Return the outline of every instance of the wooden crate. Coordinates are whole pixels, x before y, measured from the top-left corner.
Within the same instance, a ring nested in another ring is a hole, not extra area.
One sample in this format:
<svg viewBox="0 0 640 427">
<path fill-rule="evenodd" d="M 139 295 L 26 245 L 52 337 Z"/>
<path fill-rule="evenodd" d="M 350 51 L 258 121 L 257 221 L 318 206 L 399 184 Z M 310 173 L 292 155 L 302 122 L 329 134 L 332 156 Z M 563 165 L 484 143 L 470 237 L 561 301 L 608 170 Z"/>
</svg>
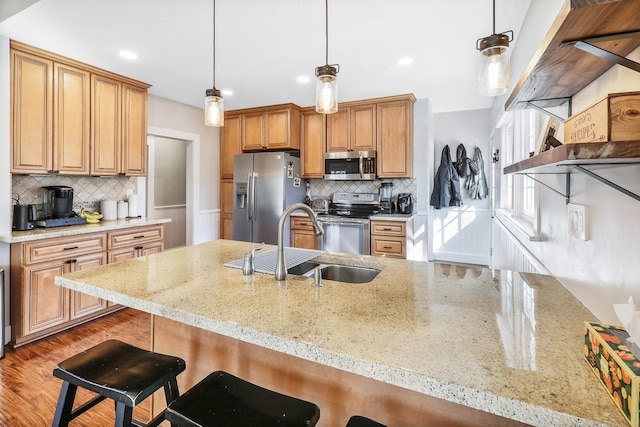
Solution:
<svg viewBox="0 0 640 427">
<path fill-rule="evenodd" d="M 605 98 L 566 120 L 564 128 L 564 143 L 604 142 L 613 141 L 625 141 L 640 140 L 640 92 L 612 93 Z"/>
</svg>

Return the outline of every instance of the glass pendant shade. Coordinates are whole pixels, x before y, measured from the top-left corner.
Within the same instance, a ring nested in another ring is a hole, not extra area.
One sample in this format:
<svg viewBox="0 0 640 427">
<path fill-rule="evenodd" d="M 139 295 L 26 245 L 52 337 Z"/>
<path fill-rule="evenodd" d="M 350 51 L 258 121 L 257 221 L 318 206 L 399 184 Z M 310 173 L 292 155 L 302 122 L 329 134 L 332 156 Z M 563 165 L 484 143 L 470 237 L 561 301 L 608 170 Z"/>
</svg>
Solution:
<svg viewBox="0 0 640 427">
<path fill-rule="evenodd" d="M 205 105 L 205 125 L 209 126 L 220 127 L 224 126 L 224 101 L 219 90 L 214 88 L 206 90 Z"/>
<path fill-rule="evenodd" d="M 508 47 L 491 47 L 482 51 L 478 58 L 477 81 L 478 91 L 481 96 L 496 96 L 501 95 L 507 92 L 510 86 L 510 53 Z"/>
<path fill-rule="evenodd" d="M 316 74 L 317 78 L 316 85 L 316 112 L 324 114 L 331 114 L 338 111 L 338 90 L 337 71 L 336 67 L 325 65 L 326 66 L 316 67 Z"/>
</svg>

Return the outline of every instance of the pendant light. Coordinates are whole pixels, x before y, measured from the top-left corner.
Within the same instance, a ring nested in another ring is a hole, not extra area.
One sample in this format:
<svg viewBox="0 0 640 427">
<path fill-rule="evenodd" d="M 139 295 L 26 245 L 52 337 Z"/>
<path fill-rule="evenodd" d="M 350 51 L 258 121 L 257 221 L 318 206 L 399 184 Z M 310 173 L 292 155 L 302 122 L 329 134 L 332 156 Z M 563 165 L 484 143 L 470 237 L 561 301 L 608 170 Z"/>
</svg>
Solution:
<svg viewBox="0 0 640 427">
<path fill-rule="evenodd" d="M 224 101 L 220 91 L 215 86 L 215 0 L 213 0 L 213 89 L 207 89 L 205 95 L 205 125 L 209 126 L 220 127 L 224 126 Z"/>
<path fill-rule="evenodd" d="M 476 47 L 480 54 L 478 58 L 477 77 L 478 92 L 482 96 L 494 96 L 501 95 L 507 92 L 510 86 L 510 53 L 509 44 L 513 39 L 513 31 L 511 30 L 498 34 L 495 31 L 495 0 L 493 0 L 493 34 L 477 40 Z"/>
<path fill-rule="evenodd" d="M 339 71 L 339 65 L 335 64 L 331 65 L 328 64 L 328 0 L 325 0 L 325 37 L 326 41 L 325 56 L 325 66 L 316 67 L 315 74 L 317 78 L 316 87 L 316 112 L 324 114 L 329 114 L 337 112 L 338 108 L 338 87 L 337 74 Z"/>
</svg>

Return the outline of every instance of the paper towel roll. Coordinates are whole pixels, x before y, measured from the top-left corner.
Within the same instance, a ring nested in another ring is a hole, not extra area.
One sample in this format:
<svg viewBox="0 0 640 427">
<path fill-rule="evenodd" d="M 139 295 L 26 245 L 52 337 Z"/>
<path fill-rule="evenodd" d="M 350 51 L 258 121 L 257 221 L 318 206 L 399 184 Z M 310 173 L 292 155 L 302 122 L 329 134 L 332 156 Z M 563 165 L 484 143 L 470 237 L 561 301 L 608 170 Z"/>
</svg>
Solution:
<svg viewBox="0 0 640 427">
<path fill-rule="evenodd" d="M 133 218 L 138 216 L 137 204 L 138 200 L 137 198 L 137 194 L 133 193 L 135 194 L 130 195 L 128 199 L 128 216 Z"/>
<path fill-rule="evenodd" d="M 101 203 L 101 212 L 103 215 L 103 220 L 117 220 L 117 204 L 116 200 L 103 200 Z"/>
<path fill-rule="evenodd" d="M 125 201 L 118 201 L 117 206 L 117 218 L 120 219 L 125 219 L 128 215 L 128 203 Z"/>
</svg>

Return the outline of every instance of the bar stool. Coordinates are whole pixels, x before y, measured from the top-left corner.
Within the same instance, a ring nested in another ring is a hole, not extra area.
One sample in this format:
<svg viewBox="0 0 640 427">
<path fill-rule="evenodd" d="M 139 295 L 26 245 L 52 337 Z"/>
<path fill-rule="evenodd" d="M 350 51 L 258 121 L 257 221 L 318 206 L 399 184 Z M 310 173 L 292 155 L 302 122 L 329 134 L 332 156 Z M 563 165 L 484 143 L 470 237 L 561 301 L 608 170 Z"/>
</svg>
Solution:
<svg viewBox="0 0 640 427">
<path fill-rule="evenodd" d="M 349 420 L 346 427 L 386 427 L 386 426 L 370 419 L 359 415 L 353 415 Z"/>
<path fill-rule="evenodd" d="M 299 426 L 304 427 L 316 425 L 319 419 L 320 413 L 318 406 L 312 403 L 266 389 L 222 371 L 217 371 L 209 375 L 169 405 L 165 415 L 167 420 L 177 427 L 214 427 L 231 426 L 290 427 Z"/>
<path fill-rule="evenodd" d="M 132 416 L 133 408 L 163 386 L 167 404 L 179 397 L 179 393 L 176 376 L 185 370 L 185 361 L 180 358 L 147 351 L 117 340 L 107 340 L 91 348 L 73 356 L 58 364 L 53 371 L 53 375 L 63 380 L 52 426 L 68 426 L 70 421 L 93 407 L 107 397 L 115 401 L 116 413 L 115 427 L 127 427 L 141 424 L 133 424 Z M 73 410 L 73 405 L 78 386 L 90 390 L 99 395 Z M 159 425 L 164 419 L 164 411 L 145 426 L 150 427 Z"/>
</svg>

